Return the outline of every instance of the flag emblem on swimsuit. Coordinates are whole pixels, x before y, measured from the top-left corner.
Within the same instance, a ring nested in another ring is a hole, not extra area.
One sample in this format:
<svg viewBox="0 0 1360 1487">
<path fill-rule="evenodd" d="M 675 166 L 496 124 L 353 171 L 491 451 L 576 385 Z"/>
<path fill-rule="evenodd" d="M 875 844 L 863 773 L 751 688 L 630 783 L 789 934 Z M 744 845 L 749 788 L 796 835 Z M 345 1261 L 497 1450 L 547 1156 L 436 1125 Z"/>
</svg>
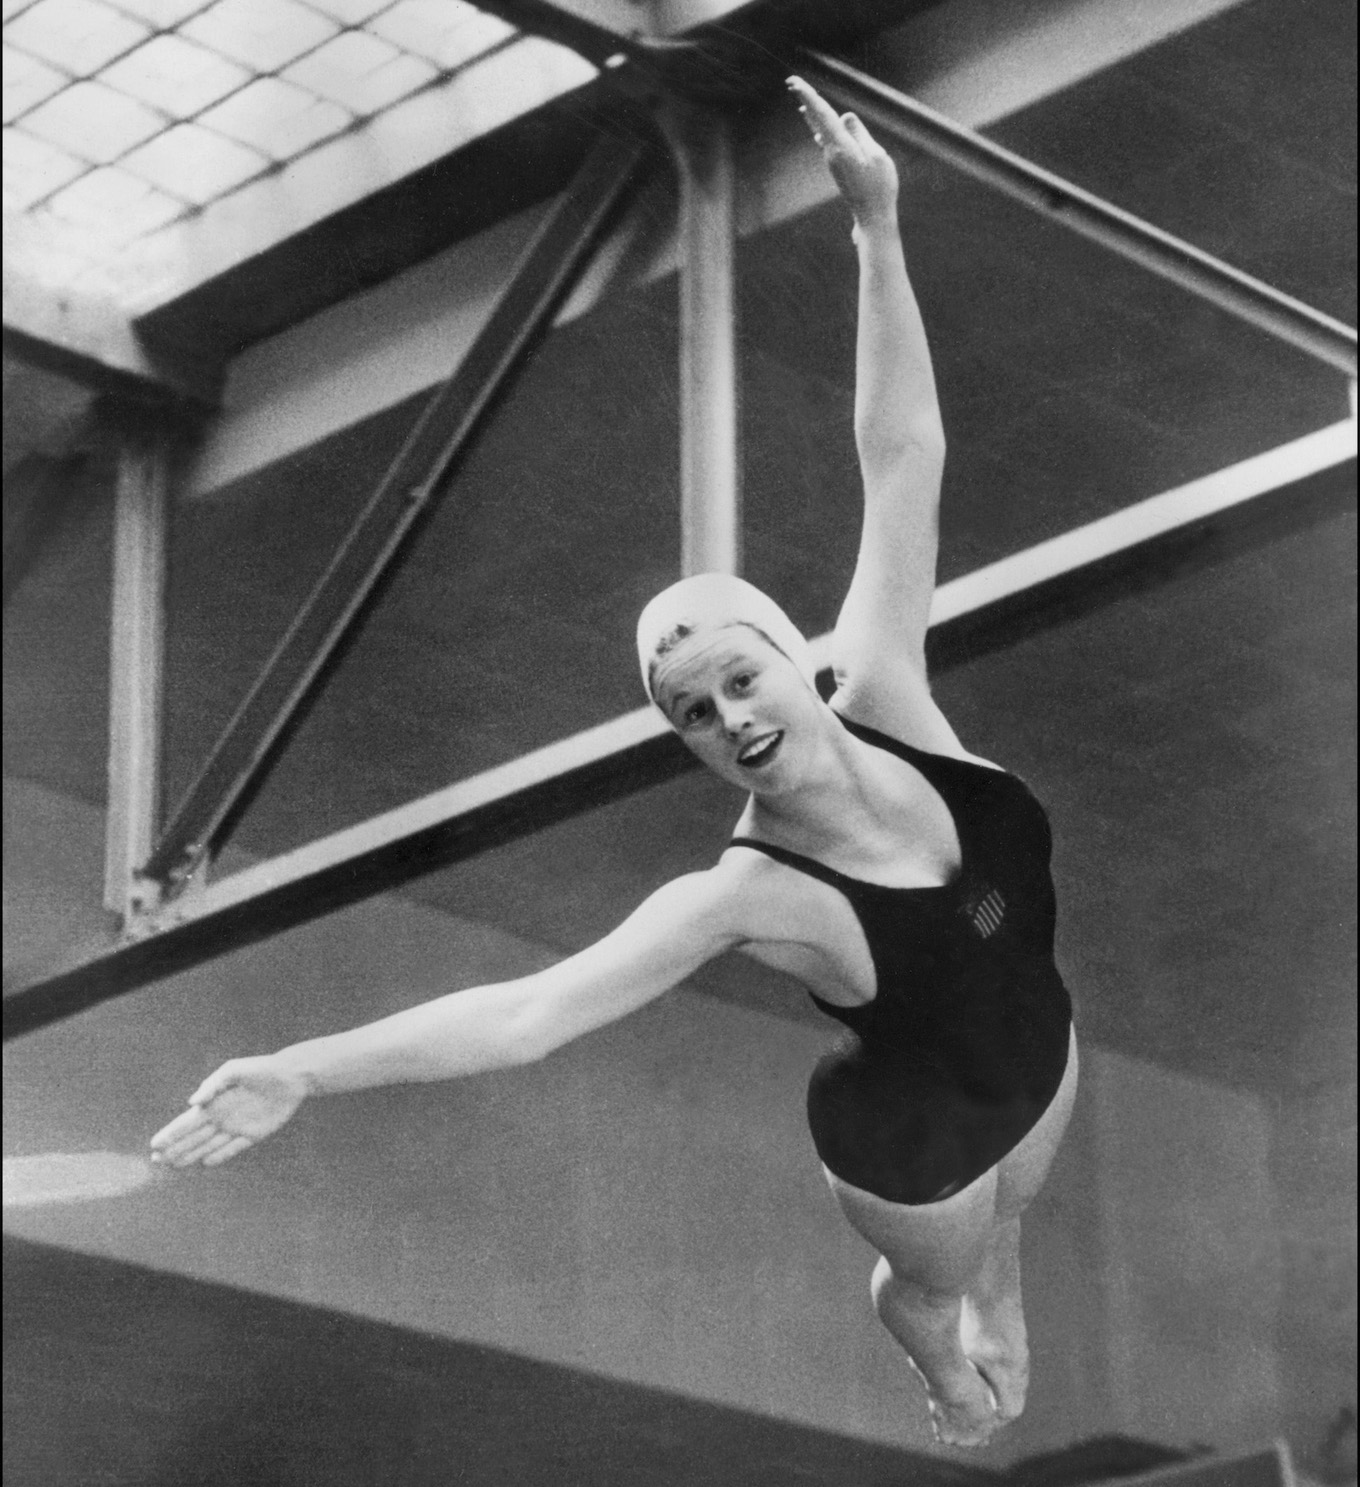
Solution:
<svg viewBox="0 0 1360 1487">
<path fill-rule="evenodd" d="M 984 896 L 970 900 L 967 906 L 966 911 L 975 929 L 982 938 L 988 938 L 1000 928 L 1004 918 L 1005 902 L 999 891 L 993 888 L 987 891 Z"/>
</svg>

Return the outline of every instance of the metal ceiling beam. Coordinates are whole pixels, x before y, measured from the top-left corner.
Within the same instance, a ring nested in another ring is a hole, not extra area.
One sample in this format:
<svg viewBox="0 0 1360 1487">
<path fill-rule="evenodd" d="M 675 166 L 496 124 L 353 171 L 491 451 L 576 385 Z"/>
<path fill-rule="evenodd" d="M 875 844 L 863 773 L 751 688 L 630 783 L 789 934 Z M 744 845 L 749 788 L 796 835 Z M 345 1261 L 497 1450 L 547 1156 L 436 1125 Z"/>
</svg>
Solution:
<svg viewBox="0 0 1360 1487">
<path fill-rule="evenodd" d="M 1094 241 L 1356 379 L 1357 372 L 1357 330 L 1285 294 L 1053 174 L 839 60 L 820 52 L 802 51 L 795 60 L 801 74 L 839 108 L 855 112 L 882 133 L 944 161 L 1067 228 Z"/>
<path fill-rule="evenodd" d="M 149 935 L 75 964 L 52 968 L 5 996 L 4 1038 L 15 1037 L 209 960 L 681 774 L 697 763 L 649 706 L 216 883 L 150 918 Z M 931 658 L 937 671 L 1013 643 L 1018 639 L 1219 560 L 1234 552 L 1346 508 L 1355 500 L 1356 424 L 1351 419 L 1069 532 L 939 587 L 932 609 Z M 829 635 L 813 642 L 820 667 L 830 665 Z"/>
<path fill-rule="evenodd" d="M 170 357 L 154 349 L 125 313 L 109 301 L 64 291 L 60 293 L 24 277 L 6 265 L 3 286 L 3 342 L 5 350 L 19 360 L 99 391 L 128 398 L 180 405 L 201 412 L 213 411 L 219 403 L 223 372 L 221 366 L 197 366 L 185 357 Z"/>
<path fill-rule="evenodd" d="M 481 0 L 480 8 L 498 16 L 523 31 L 539 35 L 569 47 L 601 66 L 615 52 L 646 46 L 648 42 L 698 34 L 716 35 L 721 28 L 746 29 L 760 12 L 771 8 L 781 13 L 779 25 L 788 27 L 789 0 L 711 0 Z M 816 11 L 836 13 L 837 30 L 849 29 L 855 36 L 889 24 L 903 14 L 923 7 L 908 0 L 840 0 L 830 5 L 814 0 L 812 5 L 801 4 L 799 20 L 804 30 L 823 21 Z"/>
<path fill-rule="evenodd" d="M 272 762 L 290 724 L 367 611 L 381 581 L 393 570 L 413 529 L 444 494 L 491 405 L 504 394 L 587 266 L 606 228 L 640 184 L 655 152 L 638 126 L 619 135 L 605 134 L 527 247 L 518 268 L 487 323 L 447 382 L 436 390 L 396 458 L 212 750 L 206 764 L 173 815 L 142 871 L 173 892 L 220 844 Z"/>
<path fill-rule="evenodd" d="M 550 0 L 482 0 L 479 8 L 505 21 L 520 30 L 564 45 L 601 68 L 609 59 L 623 50 L 632 50 L 640 18 L 635 8 L 629 16 L 622 7 L 607 20 L 601 19 L 598 7 L 596 16 L 582 15 Z"/>
</svg>

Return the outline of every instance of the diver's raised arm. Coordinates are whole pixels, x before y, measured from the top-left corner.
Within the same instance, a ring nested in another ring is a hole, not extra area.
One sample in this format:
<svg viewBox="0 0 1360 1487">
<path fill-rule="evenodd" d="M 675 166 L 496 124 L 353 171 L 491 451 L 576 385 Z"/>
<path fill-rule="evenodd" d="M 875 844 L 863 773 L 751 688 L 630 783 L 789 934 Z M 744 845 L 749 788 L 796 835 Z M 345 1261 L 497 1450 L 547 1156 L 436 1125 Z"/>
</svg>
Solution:
<svg viewBox="0 0 1360 1487">
<path fill-rule="evenodd" d="M 934 590 L 945 443 L 930 352 L 920 310 L 908 276 L 898 221 L 898 176 L 893 160 L 853 114 L 839 115 L 812 89 L 796 77 L 789 82 L 835 183 L 852 211 L 859 266 L 855 431 L 863 482 L 864 508 L 856 568 L 836 626 L 832 655 L 842 711 L 926 747 L 954 753 L 959 743 L 930 698 L 926 684 L 925 639 Z"/>
<path fill-rule="evenodd" d="M 190 1108 L 151 1139 L 157 1157 L 174 1165 L 218 1165 L 283 1126 L 307 1096 L 400 1083 L 440 1080 L 533 1062 L 579 1036 L 622 1017 L 663 993 L 711 958 L 740 941 L 740 892 L 734 890 L 732 869 L 721 867 L 675 879 L 654 893 L 612 933 L 586 949 L 542 971 L 511 981 L 452 993 L 349 1031 L 298 1043 L 269 1056 L 228 1061 L 191 1096 Z"/>
</svg>

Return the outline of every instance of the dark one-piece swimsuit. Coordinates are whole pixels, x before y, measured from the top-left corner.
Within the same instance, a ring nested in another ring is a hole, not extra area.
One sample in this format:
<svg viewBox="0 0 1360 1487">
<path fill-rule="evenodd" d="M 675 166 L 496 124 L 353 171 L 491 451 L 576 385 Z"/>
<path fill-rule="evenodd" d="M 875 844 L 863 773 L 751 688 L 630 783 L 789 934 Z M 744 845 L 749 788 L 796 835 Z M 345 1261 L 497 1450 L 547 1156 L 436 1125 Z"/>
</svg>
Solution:
<svg viewBox="0 0 1360 1487">
<path fill-rule="evenodd" d="M 1052 838 L 1046 812 L 1023 782 L 1012 774 L 956 758 L 925 752 L 843 717 L 842 723 L 854 736 L 910 762 L 938 792 L 952 815 L 961 849 L 961 868 L 941 887 L 896 888 L 853 879 L 812 858 L 747 837 L 732 840 L 833 886 L 847 898 L 864 932 L 876 974 L 877 995 L 867 1004 L 843 1008 L 813 996 L 814 1003 L 849 1030 L 816 1065 L 806 1094 L 809 1125 L 818 1154 L 830 1172 L 851 1185 L 898 1204 L 928 1204 L 958 1192 L 1004 1158 L 1034 1126 L 1057 1093 L 1067 1065 L 1072 1007 L 1054 960 L 1055 900 L 1050 868 Z"/>
</svg>

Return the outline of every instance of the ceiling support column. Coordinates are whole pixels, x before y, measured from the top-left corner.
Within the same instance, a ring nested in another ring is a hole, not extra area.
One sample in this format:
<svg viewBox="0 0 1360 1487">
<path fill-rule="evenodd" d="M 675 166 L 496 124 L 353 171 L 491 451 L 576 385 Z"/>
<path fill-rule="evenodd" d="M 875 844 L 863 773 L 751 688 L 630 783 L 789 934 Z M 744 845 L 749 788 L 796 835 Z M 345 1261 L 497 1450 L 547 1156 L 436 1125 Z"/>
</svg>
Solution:
<svg viewBox="0 0 1360 1487">
<path fill-rule="evenodd" d="M 153 411 L 124 406 L 114 414 L 117 446 L 116 456 L 111 627 L 108 786 L 105 868 L 105 905 L 128 925 L 158 901 L 156 889 L 140 873 L 152 848 L 159 819 L 160 799 L 169 501 L 170 434 L 164 418 Z"/>
<path fill-rule="evenodd" d="M 677 163 L 681 191 L 679 228 L 680 348 L 681 571 L 685 575 L 713 571 L 737 573 L 741 565 L 740 475 L 737 418 L 738 407 L 734 270 L 735 216 L 735 178 L 729 125 L 719 113 L 678 98 L 666 104 L 661 117 Z"/>
</svg>

